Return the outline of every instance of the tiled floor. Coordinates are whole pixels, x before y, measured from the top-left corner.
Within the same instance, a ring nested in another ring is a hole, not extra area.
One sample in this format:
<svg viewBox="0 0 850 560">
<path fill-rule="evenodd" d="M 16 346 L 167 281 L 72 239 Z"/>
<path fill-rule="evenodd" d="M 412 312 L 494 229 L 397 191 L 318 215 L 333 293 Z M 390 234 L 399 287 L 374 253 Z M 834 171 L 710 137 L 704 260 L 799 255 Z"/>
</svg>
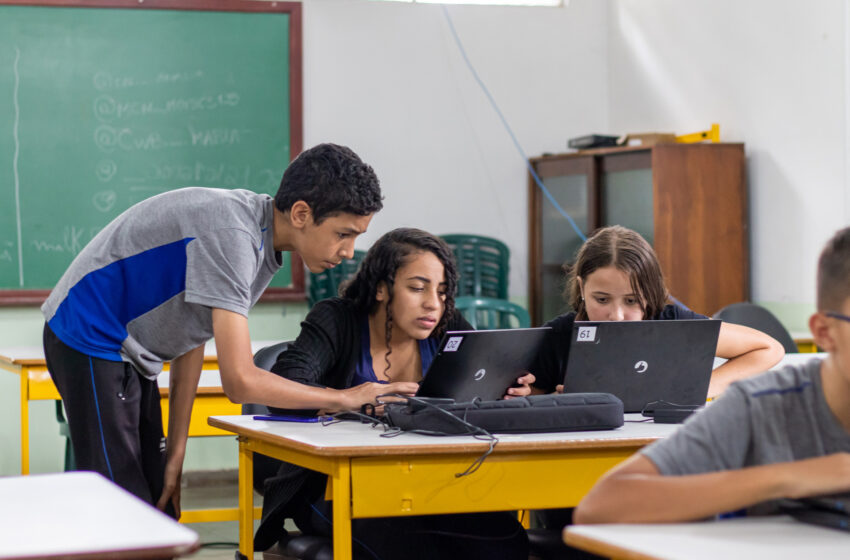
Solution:
<svg viewBox="0 0 850 560">
<path fill-rule="evenodd" d="M 200 537 L 201 547 L 196 553 L 186 558 L 202 560 L 233 560 L 238 547 L 238 522 L 218 522 L 196 523 L 185 525 L 198 533 Z M 237 503 L 237 488 L 235 480 L 229 481 L 216 480 L 204 483 L 192 482 L 182 490 L 182 506 L 184 510 L 193 509 L 235 507 Z M 283 560 L 289 558 L 280 554 L 275 547 L 269 551 L 255 553 L 254 560 Z M 255 506 L 261 506 L 263 499 L 255 494 Z M 254 521 L 256 529 L 258 521 Z"/>
</svg>

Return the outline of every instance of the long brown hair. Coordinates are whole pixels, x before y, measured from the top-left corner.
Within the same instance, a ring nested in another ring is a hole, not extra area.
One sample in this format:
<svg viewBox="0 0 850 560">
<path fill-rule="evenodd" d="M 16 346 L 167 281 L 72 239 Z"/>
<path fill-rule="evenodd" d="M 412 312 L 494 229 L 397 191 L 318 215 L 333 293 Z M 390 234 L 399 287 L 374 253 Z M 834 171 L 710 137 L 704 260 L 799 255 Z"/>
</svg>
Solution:
<svg viewBox="0 0 850 560">
<path fill-rule="evenodd" d="M 577 314 L 576 320 L 588 320 L 586 309 L 578 279 L 585 281 L 589 275 L 598 269 L 611 266 L 625 273 L 629 277 L 632 290 L 637 296 L 644 311 L 644 319 L 651 319 L 659 314 L 667 303 L 669 298 L 660 265 L 653 249 L 641 235 L 630 229 L 620 226 L 610 226 L 598 230 L 582 245 L 577 254 L 574 263 L 563 265 L 567 276 L 567 284 L 563 295 L 565 300 Z"/>
<path fill-rule="evenodd" d="M 355 276 L 339 288 L 341 297 L 352 301 L 359 310 L 368 314 L 374 313 L 378 306 L 377 295 L 379 287 L 383 282 L 387 289 L 385 339 L 388 350 L 385 356 L 386 367 L 384 373 L 390 369 L 389 355 L 393 352 L 390 342 L 392 336 L 393 322 L 391 307 L 394 296 L 394 284 L 397 271 L 419 254 L 427 252 L 434 254 L 444 267 L 446 290 L 443 314 L 440 318 L 433 334 L 439 338 L 446 330 L 449 318 L 454 314 L 454 306 L 458 275 L 454 256 L 449 247 L 442 239 L 425 231 L 413 228 L 399 228 L 382 235 L 368 251 L 360 265 Z"/>
</svg>

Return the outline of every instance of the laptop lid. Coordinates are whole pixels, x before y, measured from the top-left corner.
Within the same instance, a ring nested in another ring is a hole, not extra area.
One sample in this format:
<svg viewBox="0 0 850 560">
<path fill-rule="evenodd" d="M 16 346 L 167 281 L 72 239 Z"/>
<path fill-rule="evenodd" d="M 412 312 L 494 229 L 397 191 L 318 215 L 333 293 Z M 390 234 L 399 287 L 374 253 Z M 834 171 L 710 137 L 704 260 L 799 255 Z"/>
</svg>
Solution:
<svg viewBox="0 0 850 560">
<path fill-rule="evenodd" d="M 537 328 L 447 332 L 442 339 L 438 351 L 426 373 L 416 396 L 428 397 L 451 398 L 459 402 L 469 401 L 476 397 L 486 400 L 497 400 L 503 397 L 507 388 L 514 384 L 517 378 L 529 371 L 550 328 Z"/>
<path fill-rule="evenodd" d="M 721 321 L 706 319 L 697 320 L 594 322 L 575 322 L 570 341 L 570 351 L 564 379 L 565 392 L 606 392 L 614 394 L 624 402 L 624 412 L 640 412 L 653 403 L 661 401 L 676 405 L 700 405 L 705 403 L 715 354 Z"/>
</svg>

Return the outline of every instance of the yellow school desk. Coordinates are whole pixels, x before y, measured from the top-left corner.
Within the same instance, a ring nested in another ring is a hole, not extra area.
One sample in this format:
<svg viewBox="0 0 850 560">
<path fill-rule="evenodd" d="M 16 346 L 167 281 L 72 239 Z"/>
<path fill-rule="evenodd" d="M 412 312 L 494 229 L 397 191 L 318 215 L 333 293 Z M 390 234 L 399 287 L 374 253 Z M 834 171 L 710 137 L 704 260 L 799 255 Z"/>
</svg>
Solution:
<svg viewBox="0 0 850 560">
<path fill-rule="evenodd" d="M 20 382 L 21 474 L 29 474 L 29 401 L 46 400 L 59 400 L 60 396 L 47 370 L 43 349 L 39 347 L 0 348 L 0 368 L 18 374 Z M 207 418 L 213 415 L 241 413 L 241 405 L 232 403 L 224 394 L 221 386 L 214 344 L 210 343 L 205 349 L 204 367 L 193 407 L 189 430 L 190 437 L 231 435 L 208 425 Z M 182 511 L 181 522 L 221 521 L 236 520 L 238 511 L 234 508 L 213 510 Z M 160 390 L 164 427 L 167 431 L 168 397 L 168 373 L 167 368 L 158 378 Z M 252 352 L 274 343 L 274 341 L 252 341 Z"/>
<path fill-rule="evenodd" d="M 716 521 L 669 524 L 649 524 L 573 525 L 564 529 L 564 540 L 572 546 L 618 560 L 748 560 L 768 558 L 772 560 L 798 560 L 808 558 L 821 560 L 846 559 L 850 553 L 850 533 L 800 523 L 784 515 L 778 516 L 740 518 Z"/>
<path fill-rule="evenodd" d="M 67 473 L 0 478 L 0 559 L 78 559 L 169 558 L 190 554 L 199 547 L 198 535 L 99 475 L 88 472 Z"/>
<path fill-rule="evenodd" d="M 679 426 L 628 422 L 618 430 L 540 434 L 498 435 L 499 441 L 493 452 L 475 473 L 459 478 L 454 474 L 464 472 L 490 445 L 468 436 L 432 437 L 407 433 L 390 438 L 382 437 L 383 430 L 355 422 L 345 422 L 333 424 L 255 421 L 251 416 L 209 418 L 210 425 L 238 434 L 239 459 L 240 553 L 253 559 L 253 525 L 251 516 L 253 493 L 253 453 L 260 453 L 328 474 L 333 501 L 334 560 L 349 560 L 351 556 L 351 518 L 549 508 L 574 506 L 604 472 L 650 442 L 668 435 Z M 640 418 L 630 414 L 627 419 Z"/>
<path fill-rule="evenodd" d="M 798 349 L 800 353 L 818 352 L 818 349 L 810 332 L 805 331 L 804 331 L 790 333 Z"/>
</svg>

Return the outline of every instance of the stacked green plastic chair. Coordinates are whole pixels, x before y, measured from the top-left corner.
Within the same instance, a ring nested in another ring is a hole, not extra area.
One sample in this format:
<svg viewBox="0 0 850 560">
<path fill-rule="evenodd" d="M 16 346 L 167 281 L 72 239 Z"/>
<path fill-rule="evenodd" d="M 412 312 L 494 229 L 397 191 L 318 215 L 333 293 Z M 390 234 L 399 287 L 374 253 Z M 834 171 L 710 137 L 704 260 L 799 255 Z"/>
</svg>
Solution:
<svg viewBox="0 0 850 560">
<path fill-rule="evenodd" d="M 450 247 L 455 256 L 459 275 L 457 296 L 480 296 L 508 300 L 509 264 L 509 249 L 502 241 L 492 238 L 471 234 L 448 234 L 440 236 Z"/>
<path fill-rule="evenodd" d="M 310 273 L 307 299 L 310 307 L 320 300 L 338 296 L 339 287 L 346 280 L 354 275 L 358 269 L 359 265 L 366 253 L 365 251 L 355 250 L 353 258 L 345 260 L 335 267 L 324 271 L 320 273 Z"/>
<path fill-rule="evenodd" d="M 521 306 L 506 300 L 494 298 L 471 296 L 460 296 L 455 299 L 455 306 L 472 326 L 477 330 L 507 329 L 516 328 L 529 328 L 531 323 L 528 311 Z"/>
</svg>

